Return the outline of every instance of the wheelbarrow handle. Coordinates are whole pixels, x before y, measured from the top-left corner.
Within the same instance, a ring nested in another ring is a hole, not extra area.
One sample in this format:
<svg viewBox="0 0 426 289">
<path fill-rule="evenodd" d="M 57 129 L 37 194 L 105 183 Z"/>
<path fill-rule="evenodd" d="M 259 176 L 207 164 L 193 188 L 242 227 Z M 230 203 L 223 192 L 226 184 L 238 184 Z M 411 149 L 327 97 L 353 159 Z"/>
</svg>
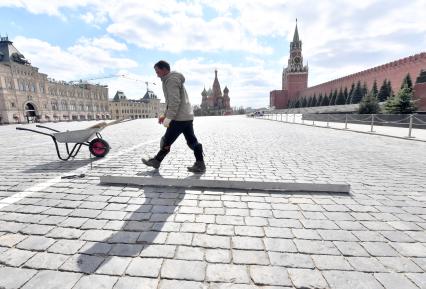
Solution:
<svg viewBox="0 0 426 289">
<path fill-rule="evenodd" d="M 47 129 L 55 132 L 61 132 L 55 129 L 50 128 L 45 126 L 40 125 L 36 125 L 36 127 Z"/>
<path fill-rule="evenodd" d="M 53 138 L 54 138 L 54 136 L 50 134 L 43 132 L 38 131 L 36 130 L 25 128 L 17 127 L 16 130 L 22 130 L 34 132 L 40 134 L 49 136 Z"/>
</svg>

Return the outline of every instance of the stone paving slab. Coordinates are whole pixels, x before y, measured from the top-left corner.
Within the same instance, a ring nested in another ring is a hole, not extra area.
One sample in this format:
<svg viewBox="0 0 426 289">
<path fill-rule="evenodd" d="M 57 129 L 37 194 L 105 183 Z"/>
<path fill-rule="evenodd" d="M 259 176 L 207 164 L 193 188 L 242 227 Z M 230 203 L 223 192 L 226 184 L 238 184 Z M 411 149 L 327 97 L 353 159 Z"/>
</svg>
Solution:
<svg viewBox="0 0 426 289">
<path fill-rule="evenodd" d="M 118 125 L 116 130 L 105 129 L 103 135 L 111 144 L 112 150 L 104 162 L 93 161 L 92 170 L 84 152 L 71 162 L 59 162 L 42 138 L 22 135 L 32 146 L 18 155 L 12 155 L 17 144 L 12 126 L 0 126 L 0 145 L 6 141 L 13 149 L 0 153 L 0 201 L 25 190 L 25 196 L 0 208 L 0 288 L 84 288 L 88 284 L 102 288 L 263 288 L 390 288 L 397 285 L 424 289 L 426 266 L 426 185 L 422 169 L 426 155 L 424 144 L 395 139 L 249 119 L 242 117 L 207 117 L 196 119 L 194 123 L 196 132 L 206 151 L 207 172 L 199 180 L 270 182 L 345 183 L 352 185 L 350 195 L 322 193 L 297 193 L 279 194 L 267 191 L 123 186 L 99 185 L 99 177 L 105 175 L 120 175 L 188 179 L 195 178 L 185 168 L 193 162 L 192 152 L 186 147 L 184 139 L 179 139 L 159 170 L 149 170 L 141 164 L 140 157 L 152 155 L 157 151 L 159 139 L 164 130 L 152 120 L 140 120 Z M 49 181 L 63 174 L 73 174 L 82 169 L 86 174 L 85 178 Z M 59 130 L 74 129 L 88 125 L 83 123 L 54 123 Z"/>
<path fill-rule="evenodd" d="M 301 183 L 260 182 L 240 181 L 205 180 L 193 179 L 173 179 L 169 178 L 147 177 L 109 176 L 110 175 L 100 176 L 100 183 L 107 185 L 135 185 L 155 187 L 168 187 L 194 189 L 226 189 L 245 190 L 268 191 L 277 191 L 281 193 L 288 192 L 294 193 L 299 192 L 313 192 L 318 193 L 322 192 L 333 193 L 350 193 L 350 185 L 344 184 L 323 184 Z"/>
</svg>

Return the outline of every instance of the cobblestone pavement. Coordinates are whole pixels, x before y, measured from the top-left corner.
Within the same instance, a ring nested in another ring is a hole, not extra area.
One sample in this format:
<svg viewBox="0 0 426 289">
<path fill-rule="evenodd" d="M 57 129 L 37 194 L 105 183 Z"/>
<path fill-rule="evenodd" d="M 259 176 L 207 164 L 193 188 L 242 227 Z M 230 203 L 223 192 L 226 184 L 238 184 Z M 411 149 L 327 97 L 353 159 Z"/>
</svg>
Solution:
<svg viewBox="0 0 426 289">
<path fill-rule="evenodd" d="M 102 134 L 113 148 L 108 156 L 91 164 L 87 148 L 73 161 L 63 162 L 57 160 L 52 141 L 48 137 L 15 130 L 15 126 L 0 126 L 0 288 L 172 288 L 351 288 L 426 288 L 426 182 L 425 178 L 426 144 L 384 137 L 267 121 L 238 116 L 234 117 L 205 117 L 195 119 L 195 132 L 205 147 L 207 170 L 202 179 L 335 183 L 350 183 L 351 195 L 250 192 L 245 191 L 181 190 L 173 188 L 147 188 L 99 185 L 99 176 L 107 174 L 195 178 L 185 170 L 194 160 L 182 137 L 178 141 L 158 172 L 148 169 L 140 163 L 141 156 L 152 156 L 157 150 L 164 129 L 152 119 L 131 121 L 106 128 Z M 55 129 L 69 130 L 87 127 L 91 122 L 51 124 Z M 59 176 L 86 173 L 84 178 L 62 180 Z"/>
</svg>

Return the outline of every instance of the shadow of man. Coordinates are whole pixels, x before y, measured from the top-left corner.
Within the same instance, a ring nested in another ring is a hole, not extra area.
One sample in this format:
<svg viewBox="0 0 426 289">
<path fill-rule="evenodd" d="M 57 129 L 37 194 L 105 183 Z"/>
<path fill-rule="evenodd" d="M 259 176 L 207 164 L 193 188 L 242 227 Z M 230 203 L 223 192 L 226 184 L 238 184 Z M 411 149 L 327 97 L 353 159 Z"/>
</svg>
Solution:
<svg viewBox="0 0 426 289">
<path fill-rule="evenodd" d="M 181 223 L 174 220 L 174 214 L 177 210 L 178 206 L 185 196 L 185 189 L 170 187 L 144 187 L 139 190 L 142 193 L 136 199 L 140 204 L 128 204 L 123 208 L 128 212 L 122 221 L 110 221 L 111 224 L 118 224 L 114 231 L 107 231 L 113 227 L 110 226 L 103 230 L 94 230 L 105 238 L 97 240 L 96 235 L 92 244 L 84 246 L 80 251 L 80 254 L 75 257 L 77 266 L 76 271 L 90 274 L 96 271 L 107 274 L 118 275 L 123 275 L 132 257 L 142 256 L 140 257 L 171 258 L 174 256 L 177 244 L 167 244 L 167 239 L 170 233 L 179 232 Z M 155 170 L 136 174 L 139 175 L 156 177 L 161 182 L 162 177 L 158 170 Z M 201 175 L 192 175 L 184 179 L 199 179 Z"/>
</svg>

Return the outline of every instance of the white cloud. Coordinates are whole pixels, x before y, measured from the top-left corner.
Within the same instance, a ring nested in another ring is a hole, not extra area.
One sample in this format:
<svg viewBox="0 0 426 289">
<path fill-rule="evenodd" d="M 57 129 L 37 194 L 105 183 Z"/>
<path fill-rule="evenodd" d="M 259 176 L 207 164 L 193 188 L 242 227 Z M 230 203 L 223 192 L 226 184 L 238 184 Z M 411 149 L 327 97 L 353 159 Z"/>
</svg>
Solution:
<svg viewBox="0 0 426 289">
<path fill-rule="evenodd" d="M 89 38 L 83 37 L 78 40 L 77 43 L 84 46 L 92 46 L 103 49 L 108 50 L 121 51 L 125 51 L 128 49 L 126 45 L 127 44 L 121 43 L 110 37 L 106 35 L 101 37 L 95 38 Z"/>
<path fill-rule="evenodd" d="M 108 21 L 107 14 L 103 11 L 99 11 L 95 13 L 89 11 L 86 13 L 81 15 L 81 19 L 87 23 L 92 25 L 100 29 L 101 28 L 100 26 Z"/>
<path fill-rule="evenodd" d="M 89 0 L 69 0 L 65 1 L 49 0 L 2 0 L 0 3 L 0 7 L 14 7 L 23 8 L 34 14 L 45 14 L 53 16 L 57 16 L 63 19 L 67 18 L 59 10 L 65 8 L 70 8 L 72 9 L 86 6 L 90 4 L 101 4 L 97 1 Z"/>
<path fill-rule="evenodd" d="M 238 20 L 231 17 L 216 17 L 210 20 L 203 19 L 198 6 L 193 7 L 194 3 L 180 3 L 178 4 L 174 1 L 168 1 L 169 6 L 151 5 L 141 2 L 132 3 L 132 5 L 128 5 L 124 2 L 113 10 L 109 11 L 109 15 L 112 24 L 107 29 L 108 32 L 140 47 L 172 52 L 193 51 L 201 51 L 205 52 L 220 51 L 245 51 L 255 53 L 272 53 L 272 48 L 262 45 L 255 38 L 250 36 Z"/>
<path fill-rule="evenodd" d="M 65 50 L 57 46 L 54 46 L 47 42 L 32 38 L 27 38 L 23 36 L 18 36 L 13 40 L 15 47 L 31 61 L 32 65 L 40 68 L 40 72 L 48 74 L 49 77 L 67 81 L 74 80 L 104 73 L 112 68 L 117 69 L 133 68 L 137 66 L 136 62 L 127 58 L 117 58 L 112 56 L 107 50 L 94 46 L 89 43 L 82 44 L 82 43 L 77 44 Z"/>
</svg>

